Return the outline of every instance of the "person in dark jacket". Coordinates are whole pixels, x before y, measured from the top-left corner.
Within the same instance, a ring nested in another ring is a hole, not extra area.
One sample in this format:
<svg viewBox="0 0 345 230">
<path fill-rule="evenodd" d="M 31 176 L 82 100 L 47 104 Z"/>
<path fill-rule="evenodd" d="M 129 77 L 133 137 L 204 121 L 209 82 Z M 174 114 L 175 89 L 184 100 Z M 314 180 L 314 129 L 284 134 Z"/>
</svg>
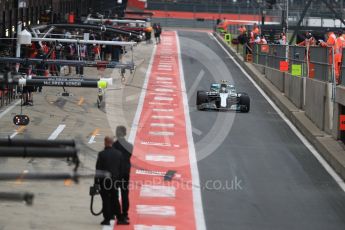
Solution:
<svg viewBox="0 0 345 230">
<path fill-rule="evenodd" d="M 162 32 L 162 28 L 161 28 L 160 24 L 156 24 L 156 22 L 153 26 L 154 34 L 156 42 L 156 44 L 160 44 L 161 40 L 160 37 Z"/>
<path fill-rule="evenodd" d="M 126 133 L 126 128 L 123 126 L 118 126 L 116 129 L 116 136 L 117 140 L 116 141 L 113 145 L 114 148 L 120 152 L 121 152 L 122 158 L 122 166 L 123 164 L 121 175 L 121 185 L 120 185 L 122 204 L 121 210 L 123 219 L 128 222 L 129 220 L 128 214 L 129 206 L 129 185 L 130 175 L 131 165 L 130 161 L 132 154 L 133 149 L 133 145 L 130 143 L 125 139 Z"/>
<path fill-rule="evenodd" d="M 112 147 L 113 143 L 113 139 L 109 136 L 105 136 L 104 142 L 105 148 L 98 155 L 96 166 L 96 171 L 103 171 L 107 172 L 111 174 L 111 178 L 108 177 L 104 178 L 96 178 L 95 183 L 100 185 L 100 193 L 102 200 L 102 207 L 104 220 L 101 223 L 101 225 L 110 225 L 110 220 L 116 217 L 117 221 L 117 224 L 126 224 L 121 216 L 120 206 L 119 202 L 118 191 L 119 182 L 121 178 L 122 166 L 122 157 L 120 152 Z"/>
</svg>

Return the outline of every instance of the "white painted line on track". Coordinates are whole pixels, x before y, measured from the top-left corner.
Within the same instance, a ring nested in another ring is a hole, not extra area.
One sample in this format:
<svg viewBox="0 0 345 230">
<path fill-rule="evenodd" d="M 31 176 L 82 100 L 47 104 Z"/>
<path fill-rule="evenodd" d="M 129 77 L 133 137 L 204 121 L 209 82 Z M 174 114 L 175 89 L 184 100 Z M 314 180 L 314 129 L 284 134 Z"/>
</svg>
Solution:
<svg viewBox="0 0 345 230">
<path fill-rule="evenodd" d="M 172 68 L 172 65 L 171 64 L 167 64 L 165 63 L 159 62 L 158 67 L 163 67 L 164 69 L 164 67 L 168 68 Z"/>
<path fill-rule="evenodd" d="M 155 91 L 158 92 L 174 92 L 174 90 L 173 89 L 161 88 L 156 88 Z"/>
<path fill-rule="evenodd" d="M 175 198 L 176 196 L 176 188 L 172 186 L 151 185 L 150 185 L 143 185 L 141 186 L 140 195 L 141 197 L 145 197 L 164 198 Z"/>
<path fill-rule="evenodd" d="M 174 79 L 170 77 L 157 77 L 157 80 L 167 81 L 171 81 Z"/>
<path fill-rule="evenodd" d="M 171 85 L 173 85 L 173 82 L 169 81 L 156 81 L 156 84 Z"/>
<path fill-rule="evenodd" d="M 153 171 L 145 170 L 137 169 L 136 172 L 136 174 L 141 175 L 157 176 L 163 176 L 167 173 L 160 171 Z"/>
<path fill-rule="evenodd" d="M 174 136 L 174 132 L 164 131 L 150 131 L 149 134 L 155 136 Z"/>
<path fill-rule="evenodd" d="M 151 215 L 160 216 L 171 217 L 176 215 L 175 207 L 173 206 L 154 205 L 137 205 L 136 208 L 137 213 L 140 215 Z"/>
<path fill-rule="evenodd" d="M 141 141 L 141 143 L 142 145 L 153 146 L 167 147 L 171 147 L 171 144 L 169 143 L 153 142 L 147 141 Z"/>
<path fill-rule="evenodd" d="M 88 144 L 92 144 L 95 143 L 95 137 L 97 136 L 91 136 L 90 140 L 89 138 Z"/>
<path fill-rule="evenodd" d="M 149 226 L 147 225 L 134 225 L 134 230 L 176 230 L 176 227 L 174 226 L 170 226 L 154 225 Z"/>
<path fill-rule="evenodd" d="M 132 128 L 131 127 L 130 133 L 128 137 L 128 141 L 131 143 L 134 143 L 140 120 L 141 113 L 142 111 L 146 93 L 146 90 L 142 90 L 140 95 L 138 105 L 133 121 Z M 149 63 L 147 71 L 145 77 L 144 83 L 143 85 L 143 89 L 147 89 L 149 78 L 150 75 L 152 70 L 154 57 L 155 57 L 157 46 L 154 46 Z M 151 101 L 150 105 L 152 103 Z"/>
<path fill-rule="evenodd" d="M 67 126 L 63 124 L 62 124 L 60 125 L 56 128 L 56 129 L 48 138 L 48 140 L 55 140 L 65 128 Z"/>
<path fill-rule="evenodd" d="M 88 144 L 91 144 L 96 143 L 95 139 L 98 134 L 99 136 L 99 130 L 97 127 L 92 133 L 90 138 L 88 142 Z"/>
<path fill-rule="evenodd" d="M 173 109 L 165 109 L 157 108 L 153 108 L 153 111 L 158 112 L 172 112 L 175 110 Z"/>
<path fill-rule="evenodd" d="M 13 139 L 18 133 L 16 130 L 14 133 L 10 135 L 10 139 Z"/>
<path fill-rule="evenodd" d="M 161 84 L 157 84 L 155 85 L 163 88 L 172 88 L 176 89 L 177 87 L 173 85 L 167 85 Z"/>
<path fill-rule="evenodd" d="M 158 70 L 161 71 L 165 71 L 169 72 L 172 71 L 172 68 L 162 67 L 158 67 Z"/>
<path fill-rule="evenodd" d="M 188 146 L 189 150 L 189 154 L 191 171 L 193 185 L 194 185 L 192 189 L 193 195 L 194 212 L 196 225 L 196 230 L 206 230 L 205 218 L 204 217 L 203 206 L 201 197 L 200 180 L 198 168 L 197 161 L 196 153 L 194 143 L 192 132 L 192 128 L 189 109 L 188 103 L 188 99 L 184 75 L 182 59 L 181 54 L 181 50 L 180 41 L 178 35 L 176 34 L 177 40 L 178 54 L 179 68 L 183 103 L 185 116 L 186 132 Z"/>
<path fill-rule="evenodd" d="M 243 73 L 267 101 L 286 123 L 295 134 L 308 149 L 320 163 L 324 168 L 332 177 L 337 183 L 344 192 L 345 192 L 345 184 L 343 180 L 341 178 L 328 163 L 320 154 L 315 148 L 301 133 L 292 123 L 279 108 L 269 97 L 264 91 L 252 78 L 234 58 L 219 41 L 215 38 L 213 34 L 209 33 L 214 37 L 214 39 L 218 44 L 224 51 L 232 60 Z"/>
<path fill-rule="evenodd" d="M 172 163 L 175 162 L 175 156 L 169 155 L 164 155 L 152 154 L 148 154 L 145 156 L 145 160 L 147 161 L 160 162 L 168 162 Z"/>
<path fill-rule="evenodd" d="M 168 103 L 154 102 L 149 102 L 150 105 L 159 105 L 170 106 L 172 105 Z"/>
<path fill-rule="evenodd" d="M 155 95 L 154 100 L 161 101 L 171 101 L 174 99 L 171 97 L 166 97 L 160 96 L 156 96 Z"/>
<path fill-rule="evenodd" d="M 151 95 L 155 95 L 169 97 L 176 96 L 176 95 L 168 93 L 165 93 L 153 92 L 148 93 Z"/>
<path fill-rule="evenodd" d="M 152 118 L 155 119 L 174 119 L 174 116 L 167 116 L 153 115 Z"/>
<path fill-rule="evenodd" d="M 171 128 L 175 127 L 175 124 L 171 123 L 151 123 L 150 126 L 153 127 L 162 127 Z"/>
<path fill-rule="evenodd" d="M 3 111 L 0 113 L 0 119 L 2 118 L 9 112 L 19 104 L 22 102 L 19 100 L 15 102 L 13 103 L 15 104 L 13 104 L 8 107 Z"/>
<path fill-rule="evenodd" d="M 25 131 L 26 126 L 19 126 L 15 131 L 10 137 L 10 139 L 12 139 L 20 133 L 23 133 L 24 129 Z"/>
</svg>

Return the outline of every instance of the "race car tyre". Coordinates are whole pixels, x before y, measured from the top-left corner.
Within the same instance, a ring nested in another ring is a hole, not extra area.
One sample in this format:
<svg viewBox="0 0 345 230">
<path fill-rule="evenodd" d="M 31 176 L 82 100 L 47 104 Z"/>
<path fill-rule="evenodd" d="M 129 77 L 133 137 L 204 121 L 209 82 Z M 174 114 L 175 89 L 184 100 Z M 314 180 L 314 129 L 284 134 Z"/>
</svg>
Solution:
<svg viewBox="0 0 345 230">
<path fill-rule="evenodd" d="M 197 91 L 196 105 L 197 105 L 198 110 L 199 110 L 203 109 L 201 107 L 203 104 L 208 102 L 208 97 L 206 92 L 204 91 Z"/>
<path fill-rule="evenodd" d="M 244 113 L 248 113 L 250 109 L 250 99 L 248 95 L 246 94 L 241 94 L 239 101 L 240 109 L 240 111 Z"/>
</svg>

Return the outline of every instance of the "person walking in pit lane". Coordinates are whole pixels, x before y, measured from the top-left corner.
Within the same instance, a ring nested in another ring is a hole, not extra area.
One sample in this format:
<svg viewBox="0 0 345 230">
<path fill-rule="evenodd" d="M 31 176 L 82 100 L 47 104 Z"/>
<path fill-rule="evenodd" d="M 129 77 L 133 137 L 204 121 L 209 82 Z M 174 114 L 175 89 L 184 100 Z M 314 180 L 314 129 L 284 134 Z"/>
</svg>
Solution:
<svg viewBox="0 0 345 230">
<path fill-rule="evenodd" d="M 162 30 L 161 26 L 159 25 L 161 24 L 156 24 L 156 22 L 153 26 L 154 34 L 156 42 L 156 44 L 160 44 L 161 40 L 160 38 Z"/>
<path fill-rule="evenodd" d="M 115 143 L 114 141 L 113 148 L 114 148 L 120 152 L 121 152 L 122 160 L 122 170 L 120 183 L 121 199 L 121 212 L 122 212 L 121 216 L 123 220 L 124 221 L 129 224 L 129 218 L 128 214 L 129 206 L 129 187 L 130 175 L 131 165 L 130 161 L 132 154 L 133 149 L 133 145 L 130 143 L 125 139 L 126 135 L 126 128 L 123 126 L 118 126 L 116 129 L 116 137 L 117 139 Z"/>
<path fill-rule="evenodd" d="M 121 152 L 112 147 L 113 143 L 113 138 L 106 136 L 104 139 L 104 150 L 99 153 L 98 156 L 96 166 L 96 171 L 103 171 L 111 174 L 110 178 L 103 178 L 95 177 L 95 184 L 97 184 L 101 187 L 100 193 L 102 200 L 102 210 L 104 219 L 101 223 L 101 225 L 110 225 L 110 220 L 116 218 L 118 225 L 125 225 L 129 222 L 125 220 L 122 217 L 120 209 L 118 189 L 121 176 L 122 168 L 122 159 Z"/>
</svg>

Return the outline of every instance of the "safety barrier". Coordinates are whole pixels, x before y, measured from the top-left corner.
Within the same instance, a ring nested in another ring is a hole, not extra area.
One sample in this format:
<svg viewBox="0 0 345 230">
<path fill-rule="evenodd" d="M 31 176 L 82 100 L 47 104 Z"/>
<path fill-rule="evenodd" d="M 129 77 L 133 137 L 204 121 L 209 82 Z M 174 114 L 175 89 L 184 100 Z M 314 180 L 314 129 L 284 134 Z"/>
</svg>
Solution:
<svg viewBox="0 0 345 230">
<path fill-rule="evenodd" d="M 269 45 L 259 44 L 252 45 L 253 49 L 253 63 L 285 72 L 287 72 L 295 76 L 302 77 L 307 77 L 318 80 L 326 82 L 334 82 L 333 75 L 334 75 L 333 70 L 332 48 L 324 47 L 310 47 L 308 51 L 305 47 L 293 46 L 277 45 L 271 44 Z M 288 50 L 288 55 L 285 54 Z"/>
<path fill-rule="evenodd" d="M 249 44 L 249 49 L 244 45 L 243 51 L 238 52 L 238 44 L 232 44 L 233 48 L 243 57 L 243 60 L 250 61 L 247 56 L 252 55 L 252 62 L 255 68 L 294 104 L 298 108 L 305 111 L 307 116 L 318 128 L 331 134 L 333 125 L 333 110 L 331 109 L 332 103 L 338 93 L 335 89 L 335 74 L 333 70 L 333 52 L 332 48 L 320 47 L 311 47 L 291 46 L 271 44 Z M 225 35 L 223 37 L 225 41 Z"/>
<path fill-rule="evenodd" d="M 333 66 L 334 66 L 333 59 L 334 56 L 332 48 L 328 47 L 324 47 L 312 46 L 308 48 L 300 46 L 291 46 L 271 44 L 249 44 L 245 45 L 237 44 L 233 44 L 228 40 L 229 45 L 236 50 L 236 52 L 242 55 L 244 59 L 248 61 L 248 54 L 251 54 L 253 63 L 255 64 L 289 73 L 294 76 L 303 77 L 307 77 L 326 82 L 334 82 L 334 76 L 335 74 Z M 230 35 L 232 40 L 238 38 L 238 26 L 230 25 L 228 28 L 228 33 L 222 34 L 226 42 L 226 37 Z M 343 65 L 341 67 L 341 75 L 339 83 L 345 84 L 345 61 L 342 61 Z"/>
</svg>

